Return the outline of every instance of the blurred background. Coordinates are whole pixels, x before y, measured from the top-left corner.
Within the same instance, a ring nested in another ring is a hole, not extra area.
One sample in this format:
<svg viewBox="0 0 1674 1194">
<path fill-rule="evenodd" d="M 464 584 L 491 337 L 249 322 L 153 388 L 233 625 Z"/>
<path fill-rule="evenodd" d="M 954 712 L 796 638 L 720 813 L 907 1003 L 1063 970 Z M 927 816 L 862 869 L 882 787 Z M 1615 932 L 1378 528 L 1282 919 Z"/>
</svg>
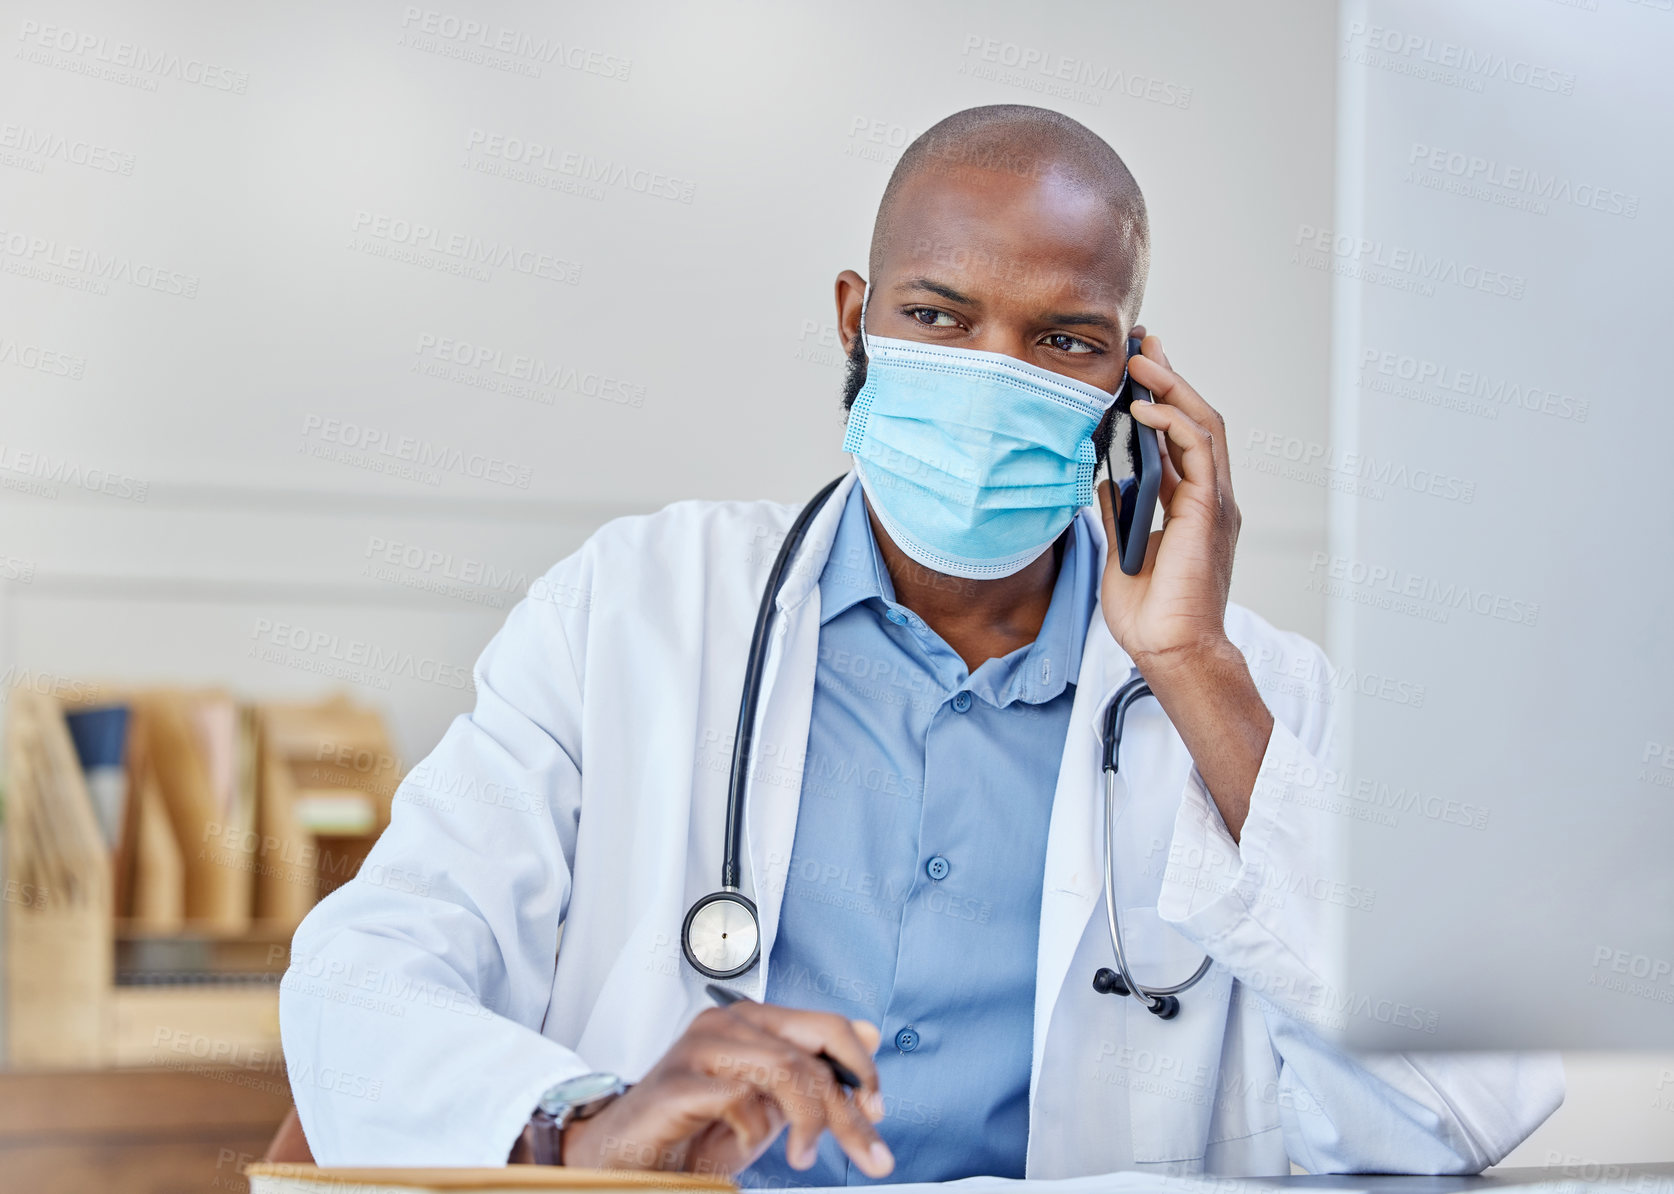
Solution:
<svg viewBox="0 0 1674 1194">
<path fill-rule="evenodd" d="M 1646 362 L 1669 316 L 1672 5 L 1663 0 L 1342 1 L 803 6 L 751 2 L 594 5 L 425 4 L 0 4 L 0 688 L 7 690 L 7 1038 L 0 1157 L 92 1156 L 113 1175 L 127 1162 L 110 1140 L 68 1140 L 60 1106 L 124 1116 L 163 1189 L 229 1187 L 288 1105 L 269 1007 L 294 918 L 349 872 L 387 815 L 388 790 L 472 701 L 470 664 L 528 586 L 607 519 L 687 498 L 804 498 L 844 467 L 833 278 L 865 263 L 876 202 L 900 150 L 935 120 L 971 104 L 1032 102 L 1074 115 L 1114 145 L 1146 191 L 1154 249 L 1142 320 L 1228 423 L 1242 529 L 1233 597 L 1375 679 L 1344 691 L 1357 756 L 1385 775 L 1419 735 L 1439 734 L 1434 766 L 1457 767 L 1462 722 L 1509 772 L 1471 777 L 1481 805 L 1511 823 L 1524 773 L 1590 775 L 1665 817 L 1674 776 L 1674 717 L 1667 694 L 1670 515 L 1658 472 L 1668 385 Z M 1508 1163 L 1665 1160 L 1674 1136 L 1674 1054 L 1572 1052 L 1569 1101 Z M 1542 753 L 1561 728 L 1454 681 L 1448 659 L 1483 646 L 1502 689 L 1622 685 L 1631 718 L 1599 712 L 1607 758 Z M 46 830 L 67 861 L 43 870 L 14 813 L 80 763 L 97 816 Z M 272 871 L 261 834 L 316 847 Z M 1568 578 L 1610 574 L 1608 609 Z M 113 1086 L 73 1085 L 77 1074 L 116 1072 Z"/>
</svg>

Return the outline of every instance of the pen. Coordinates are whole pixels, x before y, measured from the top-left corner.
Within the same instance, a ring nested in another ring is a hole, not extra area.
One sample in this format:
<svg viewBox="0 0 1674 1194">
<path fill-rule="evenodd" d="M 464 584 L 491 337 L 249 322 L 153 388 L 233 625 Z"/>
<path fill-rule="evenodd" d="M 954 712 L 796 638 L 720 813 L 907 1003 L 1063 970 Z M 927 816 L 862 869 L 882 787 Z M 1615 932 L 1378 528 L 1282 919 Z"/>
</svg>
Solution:
<svg viewBox="0 0 1674 1194">
<path fill-rule="evenodd" d="M 822 1049 L 816 1056 L 828 1065 L 839 1085 L 848 1090 L 855 1090 L 861 1086 L 859 1078 L 849 1069 Z M 756 1002 L 748 997 L 712 982 L 705 985 L 707 993 L 722 1006 L 728 1006 L 740 1002 Z"/>
</svg>

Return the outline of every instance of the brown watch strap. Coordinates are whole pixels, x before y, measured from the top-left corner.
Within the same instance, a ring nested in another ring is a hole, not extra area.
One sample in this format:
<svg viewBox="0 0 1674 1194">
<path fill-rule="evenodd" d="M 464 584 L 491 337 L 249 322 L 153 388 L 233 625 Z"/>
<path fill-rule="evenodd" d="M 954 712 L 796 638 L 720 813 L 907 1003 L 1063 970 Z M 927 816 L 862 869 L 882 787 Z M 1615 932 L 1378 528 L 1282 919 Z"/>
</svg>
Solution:
<svg viewBox="0 0 1674 1194">
<path fill-rule="evenodd" d="M 537 1110 L 531 1117 L 513 1146 L 508 1157 L 508 1164 L 561 1165 L 562 1141 L 562 1131 L 551 1117 Z"/>
<path fill-rule="evenodd" d="M 508 1156 L 508 1164 L 517 1163 L 552 1165 L 561 1165 L 565 1127 L 560 1127 L 555 1119 L 538 1108 L 531 1116 Z M 576 1112 L 568 1122 L 589 1118 L 601 1111 L 621 1094 L 607 1096 Z M 623 1093 L 634 1084 L 623 1085 Z"/>
</svg>

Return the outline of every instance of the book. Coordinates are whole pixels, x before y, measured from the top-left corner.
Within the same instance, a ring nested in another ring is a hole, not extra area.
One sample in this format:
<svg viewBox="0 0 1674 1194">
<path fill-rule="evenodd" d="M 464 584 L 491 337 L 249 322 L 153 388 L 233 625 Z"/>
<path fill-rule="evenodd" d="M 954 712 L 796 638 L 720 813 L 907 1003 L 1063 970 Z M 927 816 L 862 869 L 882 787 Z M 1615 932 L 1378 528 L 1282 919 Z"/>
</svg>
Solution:
<svg viewBox="0 0 1674 1194">
<path fill-rule="evenodd" d="M 705 1191 L 734 1194 L 739 1188 L 728 1179 L 672 1173 L 602 1170 L 530 1165 L 474 1168 L 418 1167 L 317 1167 L 311 1164 L 280 1162 L 252 1162 L 243 1168 L 253 1194 L 424 1194 L 433 1190 L 468 1191 L 472 1194 L 517 1194 L 531 1190 L 560 1190 L 572 1192 L 613 1192 L 637 1189 L 661 1189 L 679 1191 Z"/>
</svg>

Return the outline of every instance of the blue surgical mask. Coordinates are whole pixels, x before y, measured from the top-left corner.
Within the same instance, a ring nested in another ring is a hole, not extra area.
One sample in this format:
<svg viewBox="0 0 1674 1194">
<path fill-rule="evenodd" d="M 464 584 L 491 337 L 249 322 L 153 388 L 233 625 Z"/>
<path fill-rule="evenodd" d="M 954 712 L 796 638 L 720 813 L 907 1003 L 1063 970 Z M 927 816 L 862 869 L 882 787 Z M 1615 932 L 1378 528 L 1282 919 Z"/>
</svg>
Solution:
<svg viewBox="0 0 1674 1194">
<path fill-rule="evenodd" d="M 868 359 L 865 383 L 851 407 L 842 449 L 855 454 L 860 481 L 873 510 L 892 540 L 912 559 L 938 573 L 989 580 L 1014 574 L 1044 554 L 1081 508 L 1094 502 L 1095 451 L 1091 436 L 1115 395 L 1004 354 L 867 335 L 864 324 L 869 285 L 862 306 L 861 337 Z"/>
</svg>

